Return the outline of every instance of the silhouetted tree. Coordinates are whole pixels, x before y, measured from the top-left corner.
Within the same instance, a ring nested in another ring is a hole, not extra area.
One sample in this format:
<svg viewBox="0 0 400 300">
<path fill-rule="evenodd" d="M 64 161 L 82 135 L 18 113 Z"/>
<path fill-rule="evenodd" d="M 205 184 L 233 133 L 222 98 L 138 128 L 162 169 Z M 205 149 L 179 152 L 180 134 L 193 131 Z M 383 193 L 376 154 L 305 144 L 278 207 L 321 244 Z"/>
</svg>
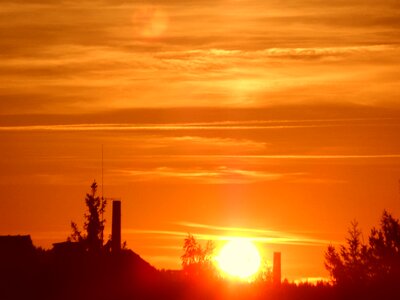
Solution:
<svg viewBox="0 0 400 300">
<path fill-rule="evenodd" d="M 370 235 L 369 240 L 370 249 L 369 250 L 370 272 L 373 277 L 383 281 L 391 280 L 389 278 L 400 278 L 400 224 L 399 220 L 394 218 L 391 214 L 384 210 L 381 220 L 379 229 L 373 228 Z"/>
<path fill-rule="evenodd" d="M 104 213 L 106 205 L 106 200 L 96 196 L 97 188 L 97 184 L 95 180 L 91 186 L 91 193 L 86 194 L 85 202 L 88 210 L 84 215 L 85 219 L 84 228 L 86 232 L 85 235 L 79 230 L 77 224 L 71 221 L 72 235 L 67 239 L 74 241 L 83 243 L 88 251 L 100 251 L 102 247 L 103 243 L 102 238 L 102 233 L 104 229 L 105 220 L 102 220 L 101 217 Z"/>
<path fill-rule="evenodd" d="M 259 270 L 254 278 L 255 282 L 266 283 L 273 283 L 273 274 L 272 269 L 268 264 L 266 259 L 262 259 L 262 262 Z"/>
<path fill-rule="evenodd" d="M 210 240 L 208 241 L 207 241 L 206 245 L 203 251 L 202 268 L 202 269 L 210 275 L 215 275 L 216 269 L 214 264 L 215 248 L 215 243 Z"/>
<path fill-rule="evenodd" d="M 335 282 L 341 284 L 341 283 L 348 284 L 359 284 L 367 281 L 368 275 L 368 265 L 367 246 L 361 242 L 361 232 L 356 221 L 353 221 L 348 231 L 348 238 L 346 238 L 346 245 L 341 245 L 339 253 L 332 245 L 329 246 L 325 256 L 326 260 L 325 265 Z"/>
<path fill-rule="evenodd" d="M 184 240 L 183 250 L 184 252 L 181 257 L 183 270 L 187 275 L 198 275 L 206 273 L 210 275 L 215 272 L 215 268 L 213 262 L 215 247 L 214 243 L 208 240 L 204 249 L 196 240 L 193 235 L 189 234 Z"/>
<path fill-rule="evenodd" d="M 332 281 L 336 284 L 340 284 L 343 279 L 344 279 L 345 273 L 345 269 L 344 264 L 340 255 L 336 249 L 333 245 L 329 245 L 327 250 L 325 253 L 325 267 L 328 271 L 330 275 Z"/>
<path fill-rule="evenodd" d="M 339 285 L 374 284 L 381 282 L 400 284 L 400 222 L 385 210 L 380 221 L 380 229 L 372 228 L 368 244 L 363 244 L 361 240 L 361 231 L 359 230 L 357 222 L 352 222 L 349 232 L 349 236 L 346 240 L 346 245 L 340 246 L 340 251 L 337 251 L 334 246 L 330 245 L 325 254 L 325 266 L 329 272 L 334 283 Z"/>
<path fill-rule="evenodd" d="M 197 242 L 193 235 L 189 234 L 184 240 L 184 244 L 183 247 L 184 253 L 181 257 L 183 269 L 187 268 L 188 266 L 196 264 L 200 262 L 201 256 L 201 247 Z"/>
</svg>

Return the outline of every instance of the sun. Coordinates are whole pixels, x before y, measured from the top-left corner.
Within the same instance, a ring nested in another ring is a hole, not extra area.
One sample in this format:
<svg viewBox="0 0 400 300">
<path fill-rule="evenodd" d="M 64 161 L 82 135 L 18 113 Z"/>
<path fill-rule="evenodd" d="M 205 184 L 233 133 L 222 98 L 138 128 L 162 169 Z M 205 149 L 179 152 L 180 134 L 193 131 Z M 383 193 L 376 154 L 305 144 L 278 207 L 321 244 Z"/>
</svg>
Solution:
<svg viewBox="0 0 400 300">
<path fill-rule="evenodd" d="M 248 239 L 239 238 L 228 241 L 221 249 L 219 253 L 215 258 L 219 267 L 223 274 L 231 277 L 245 280 L 249 279 L 259 271 L 261 263 L 261 258 L 258 250 L 254 244 Z"/>
</svg>

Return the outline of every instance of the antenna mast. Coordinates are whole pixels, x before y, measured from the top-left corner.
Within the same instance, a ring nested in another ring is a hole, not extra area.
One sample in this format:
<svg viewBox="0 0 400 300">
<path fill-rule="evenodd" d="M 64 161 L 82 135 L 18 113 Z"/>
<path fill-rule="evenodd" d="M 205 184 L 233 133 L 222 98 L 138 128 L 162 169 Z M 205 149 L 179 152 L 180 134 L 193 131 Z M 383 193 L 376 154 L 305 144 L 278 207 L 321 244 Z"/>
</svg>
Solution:
<svg viewBox="0 0 400 300">
<path fill-rule="evenodd" d="M 104 203 L 104 148 L 102 143 L 101 152 L 101 168 L 102 184 L 101 182 L 102 190 L 102 196 L 101 194 L 102 203 Z M 104 242 L 104 209 L 102 211 L 101 218 L 102 226 L 101 237 L 102 245 Z"/>
</svg>

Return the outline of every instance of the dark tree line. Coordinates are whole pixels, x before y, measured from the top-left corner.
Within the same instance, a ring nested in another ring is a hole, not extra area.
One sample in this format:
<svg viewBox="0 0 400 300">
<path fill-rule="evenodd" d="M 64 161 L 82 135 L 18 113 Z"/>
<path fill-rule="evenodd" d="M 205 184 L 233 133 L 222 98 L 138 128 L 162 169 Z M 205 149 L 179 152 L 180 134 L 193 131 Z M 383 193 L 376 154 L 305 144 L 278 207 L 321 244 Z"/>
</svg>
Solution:
<svg viewBox="0 0 400 300">
<path fill-rule="evenodd" d="M 349 287 L 360 286 L 386 286 L 392 289 L 399 289 L 400 281 L 400 222 L 389 213 L 384 211 L 378 228 L 373 227 L 368 237 L 367 243 L 363 241 L 362 234 L 357 222 L 352 222 L 345 245 L 341 245 L 338 249 L 331 245 L 328 248 L 325 254 L 325 265 L 330 274 L 332 280 L 336 285 Z"/>
</svg>

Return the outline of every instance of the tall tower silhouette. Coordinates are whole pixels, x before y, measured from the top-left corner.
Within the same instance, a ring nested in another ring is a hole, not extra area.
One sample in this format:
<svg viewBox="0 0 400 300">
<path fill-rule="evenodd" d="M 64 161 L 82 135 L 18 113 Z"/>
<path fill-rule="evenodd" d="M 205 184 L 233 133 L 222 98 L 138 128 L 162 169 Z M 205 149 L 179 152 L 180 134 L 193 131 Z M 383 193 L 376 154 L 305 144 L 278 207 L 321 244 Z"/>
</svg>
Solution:
<svg viewBox="0 0 400 300">
<path fill-rule="evenodd" d="M 112 211 L 112 229 L 111 244 L 111 248 L 113 253 L 118 253 L 121 249 L 121 201 L 119 200 L 113 200 Z"/>
<path fill-rule="evenodd" d="M 281 252 L 274 252 L 273 255 L 273 283 L 277 285 L 281 284 Z"/>
</svg>

